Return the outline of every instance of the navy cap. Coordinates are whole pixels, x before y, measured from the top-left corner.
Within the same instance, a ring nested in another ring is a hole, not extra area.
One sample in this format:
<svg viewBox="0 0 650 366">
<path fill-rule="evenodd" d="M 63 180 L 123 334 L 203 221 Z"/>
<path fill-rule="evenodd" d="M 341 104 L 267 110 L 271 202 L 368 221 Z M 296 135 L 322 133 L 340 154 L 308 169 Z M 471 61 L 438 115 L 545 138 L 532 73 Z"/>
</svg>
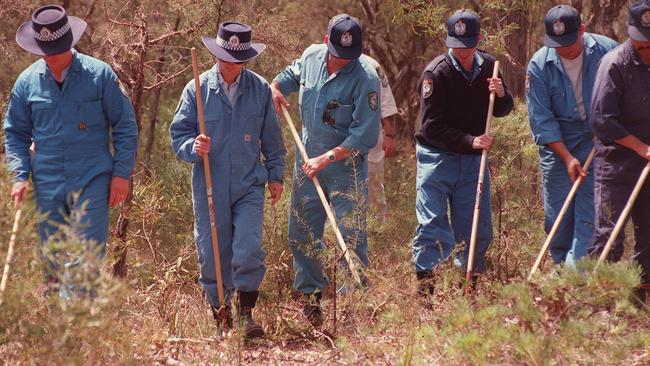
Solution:
<svg viewBox="0 0 650 366">
<path fill-rule="evenodd" d="M 333 17 L 328 24 L 328 51 L 334 56 L 345 59 L 355 59 L 361 56 L 362 50 L 362 27 L 359 20 L 347 14 L 340 14 Z"/>
<path fill-rule="evenodd" d="M 470 10 L 463 9 L 455 11 L 448 19 L 447 23 L 448 35 L 446 39 L 446 45 L 450 48 L 475 48 L 478 42 L 480 31 L 480 19 L 477 14 Z"/>
<path fill-rule="evenodd" d="M 650 0 L 638 0 L 629 6 L 628 28 L 628 32 L 631 38 L 638 41 L 650 41 Z"/>
<path fill-rule="evenodd" d="M 547 12 L 544 20 L 545 24 L 545 28 L 544 45 L 551 48 L 556 48 L 569 46 L 575 43 L 578 39 L 580 27 L 582 23 L 581 15 L 578 10 L 568 5 L 557 5 Z"/>
</svg>

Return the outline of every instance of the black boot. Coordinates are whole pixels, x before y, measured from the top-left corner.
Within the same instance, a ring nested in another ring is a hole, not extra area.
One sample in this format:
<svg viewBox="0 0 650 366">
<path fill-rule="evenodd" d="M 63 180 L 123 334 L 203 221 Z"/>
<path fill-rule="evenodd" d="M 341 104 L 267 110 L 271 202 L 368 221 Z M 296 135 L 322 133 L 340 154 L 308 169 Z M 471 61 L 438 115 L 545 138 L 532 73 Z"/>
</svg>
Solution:
<svg viewBox="0 0 650 366">
<path fill-rule="evenodd" d="M 317 292 L 310 294 L 303 294 L 303 314 L 314 327 L 317 328 L 321 326 L 323 322 L 322 313 L 320 305 L 322 294 L 321 292 Z"/>
<path fill-rule="evenodd" d="M 239 326 L 241 327 L 246 338 L 255 338 L 264 336 L 265 333 L 263 328 L 254 321 L 252 315 L 252 310 L 255 306 L 260 291 L 255 291 L 247 292 L 238 290 L 239 298 L 239 310 L 238 308 Z"/>
<path fill-rule="evenodd" d="M 433 272 L 429 271 L 417 271 L 416 275 L 418 282 L 418 293 L 421 297 L 426 298 L 434 294 L 434 286 L 435 280 Z"/>
</svg>

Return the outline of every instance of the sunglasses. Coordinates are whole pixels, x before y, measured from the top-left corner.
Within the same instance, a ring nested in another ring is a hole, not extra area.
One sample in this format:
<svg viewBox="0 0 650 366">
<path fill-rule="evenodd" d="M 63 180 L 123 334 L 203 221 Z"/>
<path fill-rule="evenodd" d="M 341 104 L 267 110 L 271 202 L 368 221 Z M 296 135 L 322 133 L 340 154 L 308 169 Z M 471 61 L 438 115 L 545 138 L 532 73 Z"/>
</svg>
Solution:
<svg viewBox="0 0 650 366">
<path fill-rule="evenodd" d="M 336 121 L 331 115 L 331 111 L 337 109 L 339 105 L 338 101 L 336 100 L 331 100 L 327 105 L 325 110 L 323 114 L 323 123 L 327 124 L 328 125 L 333 125 L 337 122 Z"/>
</svg>

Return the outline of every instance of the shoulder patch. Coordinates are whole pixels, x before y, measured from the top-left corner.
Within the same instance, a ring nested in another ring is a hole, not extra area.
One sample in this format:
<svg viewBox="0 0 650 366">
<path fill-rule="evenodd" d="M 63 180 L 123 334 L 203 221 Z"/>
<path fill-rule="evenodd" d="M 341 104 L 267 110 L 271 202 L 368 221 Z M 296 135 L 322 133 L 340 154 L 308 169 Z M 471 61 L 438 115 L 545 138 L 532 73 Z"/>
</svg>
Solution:
<svg viewBox="0 0 650 366">
<path fill-rule="evenodd" d="M 424 99 L 426 99 L 431 96 L 433 89 L 433 81 L 429 79 L 424 79 L 422 82 L 422 94 Z"/>
<path fill-rule="evenodd" d="M 368 94 L 368 102 L 369 106 L 372 111 L 376 111 L 378 107 L 378 97 L 377 92 L 373 91 L 369 93 Z"/>
</svg>

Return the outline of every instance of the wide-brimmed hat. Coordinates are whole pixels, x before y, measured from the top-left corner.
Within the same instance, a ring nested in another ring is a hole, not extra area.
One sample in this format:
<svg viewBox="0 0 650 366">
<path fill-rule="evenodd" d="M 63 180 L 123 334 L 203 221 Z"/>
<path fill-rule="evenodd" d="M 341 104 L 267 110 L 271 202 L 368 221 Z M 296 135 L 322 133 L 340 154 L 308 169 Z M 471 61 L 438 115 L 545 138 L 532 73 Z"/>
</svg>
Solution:
<svg viewBox="0 0 650 366">
<path fill-rule="evenodd" d="M 638 0 L 629 6 L 628 27 L 628 33 L 632 39 L 639 41 L 650 41 L 650 0 Z"/>
<path fill-rule="evenodd" d="M 464 9 L 455 11 L 448 19 L 447 24 L 448 34 L 446 40 L 446 46 L 450 48 L 474 48 L 478 43 L 480 32 L 480 19 L 478 15 L 470 10 Z"/>
<path fill-rule="evenodd" d="M 335 57 L 346 59 L 355 59 L 361 56 L 362 50 L 362 26 L 358 19 L 347 14 L 340 14 L 333 17 L 328 24 L 328 51 Z"/>
<path fill-rule="evenodd" d="M 32 16 L 32 20 L 24 23 L 19 27 L 16 33 L 16 41 L 20 47 L 33 54 L 41 56 L 46 55 L 55 55 L 63 53 L 71 49 L 79 42 L 86 28 L 87 24 L 83 19 L 76 17 L 67 15 L 66 11 L 63 7 L 56 5 L 47 5 L 37 9 Z"/>
<path fill-rule="evenodd" d="M 557 5 L 549 10 L 545 16 L 545 28 L 544 45 L 550 48 L 559 48 L 573 45 L 577 40 L 579 36 L 579 32 L 582 21 L 580 12 L 576 9 L 568 5 Z"/>
<path fill-rule="evenodd" d="M 243 23 L 234 21 L 227 21 L 220 24 L 217 37 L 213 38 L 205 36 L 202 37 L 202 41 L 211 53 L 219 59 L 228 62 L 235 63 L 248 61 L 256 57 L 265 50 L 266 45 L 261 43 L 252 43 L 252 31 L 251 27 Z"/>
</svg>

